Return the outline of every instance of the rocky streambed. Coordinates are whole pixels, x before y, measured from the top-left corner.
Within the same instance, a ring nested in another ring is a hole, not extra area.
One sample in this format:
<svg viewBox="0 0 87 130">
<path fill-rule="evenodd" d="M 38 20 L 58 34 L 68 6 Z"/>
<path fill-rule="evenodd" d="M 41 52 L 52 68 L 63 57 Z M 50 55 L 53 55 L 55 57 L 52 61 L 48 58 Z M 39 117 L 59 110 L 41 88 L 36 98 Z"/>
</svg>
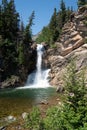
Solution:
<svg viewBox="0 0 87 130">
<path fill-rule="evenodd" d="M 29 90 L 30 89 L 24 90 L 24 89 L 19 91 L 17 90 L 18 91 L 13 90 L 9 91 L 5 90 L 5 93 L 0 94 L 0 130 L 24 130 L 24 119 L 27 113 L 29 113 L 31 111 L 32 107 L 39 107 L 39 108 L 41 112 L 41 116 L 44 117 L 46 113 L 46 111 L 49 107 L 60 104 L 61 102 L 61 94 L 56 93 L 56 89 L 52 88 L 47 88 L 45 89 L 39 89 L 31 90 L 33 89 Z"/>
</svg>

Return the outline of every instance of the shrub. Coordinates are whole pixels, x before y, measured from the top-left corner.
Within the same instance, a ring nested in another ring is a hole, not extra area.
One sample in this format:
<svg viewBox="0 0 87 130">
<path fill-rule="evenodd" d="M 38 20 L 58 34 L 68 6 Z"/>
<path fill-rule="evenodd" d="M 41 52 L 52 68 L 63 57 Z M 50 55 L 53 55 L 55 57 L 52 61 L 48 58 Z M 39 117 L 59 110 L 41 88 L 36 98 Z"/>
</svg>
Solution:
<svg viewBox="0 0 87 130">
<path fill-rule="evenodd" d="M 85 73 L 86 69 L 83 70 L 78 73 L 77 73 L 76 69 L 76 65 L 75 62 L 72 61 L 68 67 L 67 70 L 67 75 L 65 75 L 65 84 L 66 92 L 65 90 L 66 101 L 62 103 L 64 104 L 60 106 L 58 105 L 48 109 L 45 118 L 41 119 L 40 115 L 40 111 L 36 108 L 36 109 L 34 108 L 30 115 L 27 117 L 26 124 L 30 129 L 28 130 L 86 130 L 87 128 L 87 94 L 87 89 L 85 83 Z"/>
</svg>

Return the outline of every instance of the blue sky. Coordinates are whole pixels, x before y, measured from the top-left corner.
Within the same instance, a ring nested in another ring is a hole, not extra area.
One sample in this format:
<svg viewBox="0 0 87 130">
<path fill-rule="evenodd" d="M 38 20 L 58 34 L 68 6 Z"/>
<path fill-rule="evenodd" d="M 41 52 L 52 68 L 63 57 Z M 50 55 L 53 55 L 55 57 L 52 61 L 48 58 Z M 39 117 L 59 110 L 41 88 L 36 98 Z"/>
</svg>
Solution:
<svg viewBox="0 0 87 130">
<path fill-rule="evenodd" d="M 33 10 L 35 11 L 35 15 L 34 24 L 36 24 L 32 26 L 32 30 L 33 34 L 38 34 L 36 33 L 40 32 L 43 27 L 44 26 L 48 25 L 48 24 L 53 13 L 55 7 L 56 7 L 58 11 L 60 6 L 60 1 L 62 0 L 13 0 L 15 1 L 16 9 L 19 13 L 22 18 L 23 21 L 25 25 L 27 24 L 29 16 L 30 16 Z M 73 10 L 74 8 L 76 11 L 77 7 L 77 0 L 64 0 L 64 1 L 66 5 L 67 6 L 71 6 L 69 7 L 73 6 Z"/>
</svg>

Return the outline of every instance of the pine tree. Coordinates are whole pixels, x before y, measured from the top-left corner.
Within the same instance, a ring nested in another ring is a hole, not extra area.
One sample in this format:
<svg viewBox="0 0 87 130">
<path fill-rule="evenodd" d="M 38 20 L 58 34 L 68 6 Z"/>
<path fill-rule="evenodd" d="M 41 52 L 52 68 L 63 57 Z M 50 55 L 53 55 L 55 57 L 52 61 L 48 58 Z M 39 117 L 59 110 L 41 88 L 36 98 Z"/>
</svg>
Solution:
<svg viewBox="0 0 87 130">
<path fill-rule="evenodd" d="M 9 32 L 8 36 L 12 41 L 14 40 L 15 42 L 17 35 L 18 30 L 19 32 L 19 15 L 16 11 L 15 7 L 14 0 L 10 0 L 9 5 L 8 3 L 8 8 L 7 12 L 8 14 L 7 21 L 9 23 L 7 23 L 10 34 Z"/>
<path fill-rule="evenodd" d="M 10 0 L 9 2 L 6 0 L 2 0 L 0 15 L 1 14 L 0 24 L 1 22 L 0 27 L 1 25 L 0 31 L 0 35 L 4 36 L 3 37 L 3 39 L 7 39 L 6 38 L 10 40 L 11 41 L 15 41 L 15 39 L 16 39 L 19 26 L 19 15 L 16 11 L 15 7 L 14 0 Z"/>
<path fill-rule="evenodd" d="M 87 4 L 87 0 L 78 0 L 78 7 L 80 7 L 86 4 Z"/>
<path fill-rule="evenodd" d="M 60 6 L 61 12 L 61 18 L 62 26 L 63 26 L 66 20 L 66 8 L 65 4 L 63 0 L 61 0 Z"/>
<path fill-rule="evenodd" d="M 35 13 L 34 10 L 29 18 L 29 25 L 28 23 L 29 29 L 31 29 L 32 25 L 34 25 L 33 21 L 35 17 Z"/>
<path fill-rule="evenodd" d="M 59 35 L 58 29 L 57 26 L 57 12 L 56 8 L 54 8 L 54 12 L 52 16 L 49 24 L 49 28 L 51 32 L 51 42 L 55 42 L 57 39 Z"/>
<path fill-rule="evenodd" d="M 8 1 L 6 0 L 2 0 L 2 11 L 5 12 L 6 12 L 7 7 L 8 5 Z"/>
<path fill-rule="evenodd" d="M 32 41 L 32 32 L 31 28 L 34 23 L 33 22 L 35 15 L 35 13 L 34 10 L 29 18 L 29 22 L 25 29 L 24 34 L 24 43 L 28 43 Z"/>
<path fill-rule="evenodd" d="M 67 22 L 70 18 L 70 14 L 71 15 L 73 11 L 72 6 L 70 10 L 69 6 L 66 11 L 66 20 Z"/>
<path fill-rule="evenodd" d="M 23 32 L 24 32 L 24 24 L 22 20 L 20 26 L 20 31 Z"/>
<path fill-rule="evenodd" d="M 36 40 L 37 43 L 45 42 L 49 44 L 50 44 L 51 32 L 48 26 L 47 27 L 43 27 L 41 34 L 39 34 L 38 38 Z"/>
<path fill-rule="evenodd" d="M 87 94 L 86 79 L 85 74 L 86 68 L 84 68 L 77 73 L 76 65 L 75 61 L 72 60 L 67 69 L 67 72 L 65 78 L 66 76 L 65 80 L 66 96 L 66 101 L 64 105 L 64 109 L 65 109 L 63 113 L 64 114 L 63 117 L 64 122 L 68 121 L 67 122 L 64 126 L 66 128 L 71 130 L 71 129 L 75 130 L 79 129 L 77 130 L 85 130 L 85 128 L 87 125 L 87 115 L 86 117 L 87 113 Z"/>
<path fill-rule="evenodd" d="M 0 30 L 0 35 L 4 36 L 2 37 L 4 38 L 6 34 L 7 22 L 6 24 L 7 20 L 6 18 L 7 16 L 7 8 L 8 4 L 7 0 L 2 0 L 1 8 L 0 11 L 1 9 L 1 14 L 0 19 L 1 17 L 0 22 L 1 20 L 0 24 L 1 22 L 0 27 L 1 25 Z"/>
<path fill-rule="evenodd" d="M 1 32 L 2 28 L 2 8 L 0 4 L 0 36 L 1 34 L 2 30 Z"/>
</svg>

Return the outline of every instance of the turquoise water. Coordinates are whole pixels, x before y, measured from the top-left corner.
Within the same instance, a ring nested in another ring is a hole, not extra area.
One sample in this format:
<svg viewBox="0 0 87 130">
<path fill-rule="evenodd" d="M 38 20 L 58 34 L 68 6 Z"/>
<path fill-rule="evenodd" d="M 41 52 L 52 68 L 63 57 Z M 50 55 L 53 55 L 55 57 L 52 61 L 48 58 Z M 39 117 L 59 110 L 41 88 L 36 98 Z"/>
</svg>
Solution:
<svg viewBox="0 0 87 130">
<path fill-rule="evenodd" d="M 47 88 L 30 89 L 6 89 L 0 90 L 0 117 L 11 115 L 17 115 L 22 113 L 23 112 L 29 111 L 32 107 L 39 104 L 40 102 L 44 100 L 48 100 L 53 97 L 56 93 L 55 89 L 51 87 L 49 87 Z"/>
</svg>

